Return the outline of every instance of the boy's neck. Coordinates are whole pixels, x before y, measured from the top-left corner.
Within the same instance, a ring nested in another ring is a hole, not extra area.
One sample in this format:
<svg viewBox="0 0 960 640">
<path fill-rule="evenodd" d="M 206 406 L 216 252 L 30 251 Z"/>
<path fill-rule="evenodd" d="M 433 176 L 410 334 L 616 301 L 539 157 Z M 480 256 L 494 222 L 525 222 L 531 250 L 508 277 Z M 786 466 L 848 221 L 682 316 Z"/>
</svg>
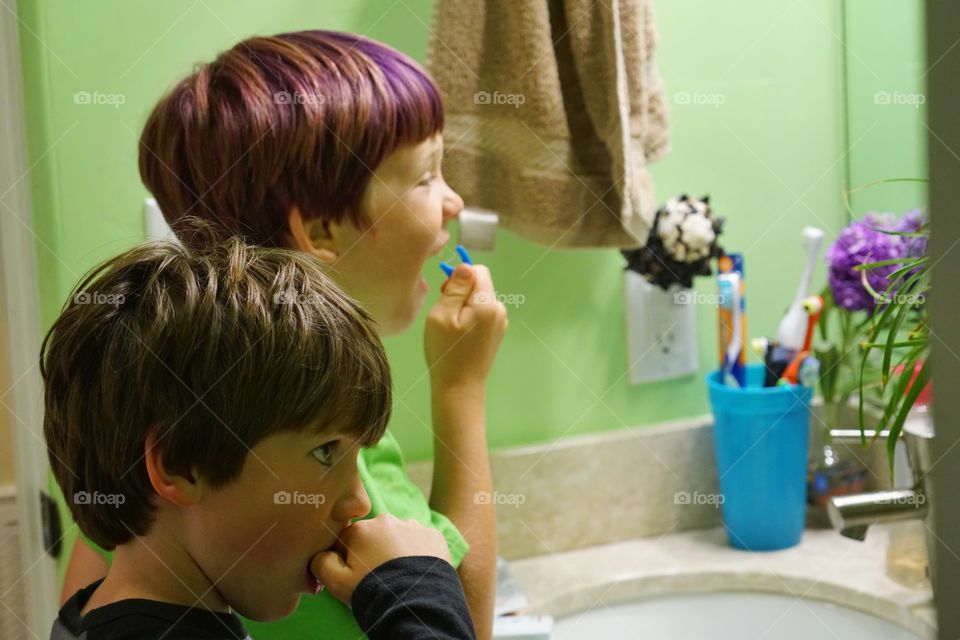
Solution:
<svg viewBox="0 0 960 640">
<path fill-rule="evenodd" d="M 224 613 L 229 613 L 230 609 L 213 582 L 178 543 L 148 535 L 117 547 L 109 571 L 101 584 L 91 596 L 80 615 L 85 615 L 90 610 L 123 600 L 134 599 L 143 599 Z"/>
</svg>

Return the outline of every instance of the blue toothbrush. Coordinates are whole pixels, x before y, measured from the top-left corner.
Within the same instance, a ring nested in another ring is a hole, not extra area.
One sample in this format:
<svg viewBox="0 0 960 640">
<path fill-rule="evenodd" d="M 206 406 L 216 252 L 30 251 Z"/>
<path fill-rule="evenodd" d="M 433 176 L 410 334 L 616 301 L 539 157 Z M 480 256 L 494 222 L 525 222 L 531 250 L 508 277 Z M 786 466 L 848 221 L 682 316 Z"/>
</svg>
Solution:
<svg viewBox="0 0 960 640">
<path fill-rule="evenodd" d="M 457 245 L 456 250 L 458 254 L 463 262 L 469 265 L 473 265 L 473 262 L 469 254 L 465 248 L 461 245 Z"/>
<path fill-rule="evenodd" d="M 467 250 L 461 245 L 457 245 L 456 250 L 464 264 L 473 265 L 473 262 Z M 451 276 L 455 269 L 455 267 L 446 262 L 442 262 L 439 266 L 448 278 Z"/>
</svg>

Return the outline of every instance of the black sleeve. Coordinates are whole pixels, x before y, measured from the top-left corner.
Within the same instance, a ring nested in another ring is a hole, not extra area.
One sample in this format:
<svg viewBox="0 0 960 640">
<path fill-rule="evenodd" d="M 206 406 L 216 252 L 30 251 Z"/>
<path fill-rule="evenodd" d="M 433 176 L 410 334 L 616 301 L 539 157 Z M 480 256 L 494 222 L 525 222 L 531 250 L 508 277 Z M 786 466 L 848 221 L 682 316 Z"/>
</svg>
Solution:
<svg viewBox="0 0 960 640">
<path fill-rule="evenodd" d="M 427 638 L 431 640 L 474 640 L 476 636 L 471 617 L 457 573 L 449 563 L 439 558 L 426 556 L 396 558 L 379 566 L 362 579 L 353 594 L 351 604 L 354 616 L 370 640 L 402 640 Z"/>
</svg>

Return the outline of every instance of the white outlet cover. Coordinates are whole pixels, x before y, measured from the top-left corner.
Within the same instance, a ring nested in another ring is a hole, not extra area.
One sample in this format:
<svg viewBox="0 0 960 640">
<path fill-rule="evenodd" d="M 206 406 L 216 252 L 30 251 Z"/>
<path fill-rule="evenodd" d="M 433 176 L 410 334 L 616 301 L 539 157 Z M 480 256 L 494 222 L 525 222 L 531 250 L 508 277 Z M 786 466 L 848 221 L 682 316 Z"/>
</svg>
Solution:
<svg viewBox="0 0 960 640">
<path fill-rule="evenodd" d="M 691 289 L 673 288 L 667 291 L 649 283 L 640 275 L 631 271 L 625 271 L 625 303 L 627 330 L 629 375 L 632 385 L 670 379 L 695 374 L 699 369 L 696 318 L 697 295 Z"/>
</svg>

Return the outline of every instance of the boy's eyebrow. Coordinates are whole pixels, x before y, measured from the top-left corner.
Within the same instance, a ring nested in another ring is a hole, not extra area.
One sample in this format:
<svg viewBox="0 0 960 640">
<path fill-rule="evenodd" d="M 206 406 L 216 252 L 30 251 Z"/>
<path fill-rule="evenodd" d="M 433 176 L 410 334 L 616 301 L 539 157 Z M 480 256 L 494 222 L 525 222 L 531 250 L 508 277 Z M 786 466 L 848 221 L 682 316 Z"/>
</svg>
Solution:
<svg viewBox="0 0 960 640">
<path fill-rule="evenodd" d="M 352 426 L 346 426 L 328 421 L 320 421 L 309 425 L 303 432 L 307 434 L 310 440 L 314 442 L 322 440 L 324 443 L 335 441 L 352 443 L 361 441 L 363 439 L 358 433 L 356 428 Z"/>
<path fill-rule="evenodd" d="M 421 160 L 414 165 L 417 171 L 416 175 L 419 176 L 424 173 L 431 170 L 439 165 L 442 152 L 442 148 L 435 148 L 434 151 L 427 154 L 426 153 L 421 156 Z"/>
<path fill-rule="evenodd" d="M 442 159 L 443 149 L 443 144 L 442 140 L 433 145 L 433 151 L 425 151 L 418 149 L 413 160 L 406 166 L 412 166 L 417 178 L 422 174 L 431 170 L 435 167 L 439 167 Z"/>
<path fill-rule="evenodd" d="M 330 426 L 324 427 L 314 427 L 306 429 L 306 433 L 309 434 L 311 440 L 316 439 L 331 440 L 338 440 L 343 438 L 345 433 L 343 430 Z"/>
<path fill-rule="evenodd" d="M 332 439 L 336 439 L 344 436 L 347 432 L 341 424 L 337 424 L 329 419 L 321 419 L 309 423 L 302 431 L 312 436 L 320 436 Z"/>
</svg>

